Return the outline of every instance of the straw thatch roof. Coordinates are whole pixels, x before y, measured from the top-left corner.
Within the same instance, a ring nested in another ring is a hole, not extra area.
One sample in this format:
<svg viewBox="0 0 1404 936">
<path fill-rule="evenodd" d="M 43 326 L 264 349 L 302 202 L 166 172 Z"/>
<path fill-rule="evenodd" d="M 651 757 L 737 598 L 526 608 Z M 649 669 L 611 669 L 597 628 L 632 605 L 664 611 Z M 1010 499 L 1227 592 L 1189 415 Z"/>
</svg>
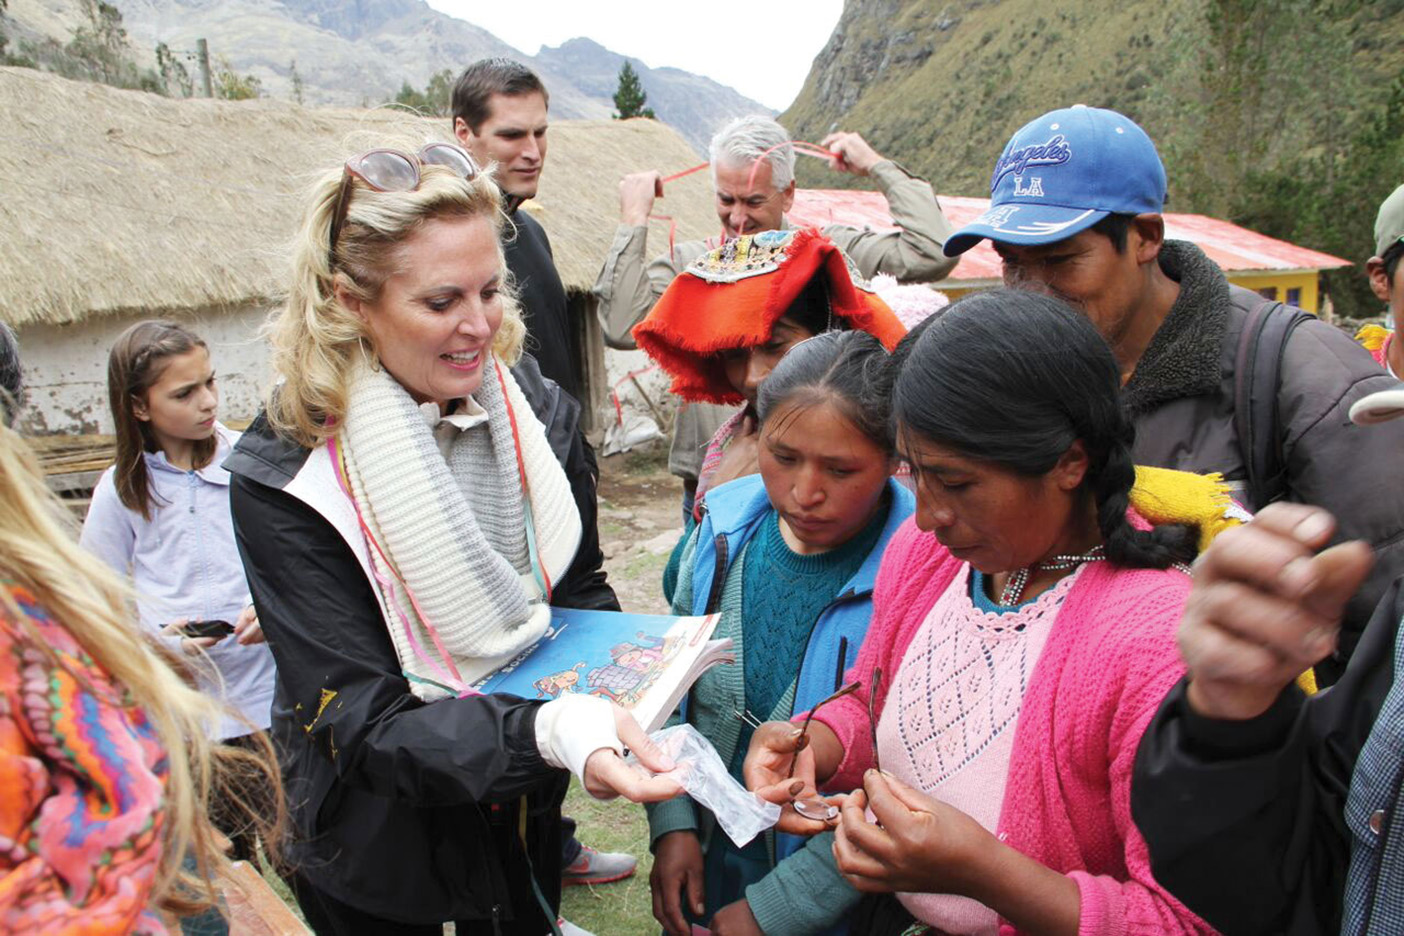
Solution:
<svg viewBox="0 0 1404 936">
<path fill-rule="evenodd" d="M 280 245 L 291 239 L 309 178 L 382 136 L 448 137 L 447 120 L 425 119 L 390 110 L 321 110 L 268 100 L 241 102 L 178 100 L 64 79 L 29 69 L 0 67 L 0 177 L 0 319 L 15 326 L 38 322 L 60 323 L 125 312 L 159 313 L 266 301 L 276 293 L 284 263 Z M 696 163 L 695 153 L 674 131 L 651 120 L 561 122 L 551 125 L 549 153 L 539 198 L 527 206 L 550 234 L 561 277 L 569 290 L 588 290 L 608 250 L 618 219 L 617 181 L 626 172 L 656 167 L 666 173 Z M 677 217 L 679 240 L 712 234 L 716 222 L 705 172 L 671 184 L 658 210 Z M 668 225 L 655 222 L 650 241 L 660 251 L 667 248 Z"/>
</svg>

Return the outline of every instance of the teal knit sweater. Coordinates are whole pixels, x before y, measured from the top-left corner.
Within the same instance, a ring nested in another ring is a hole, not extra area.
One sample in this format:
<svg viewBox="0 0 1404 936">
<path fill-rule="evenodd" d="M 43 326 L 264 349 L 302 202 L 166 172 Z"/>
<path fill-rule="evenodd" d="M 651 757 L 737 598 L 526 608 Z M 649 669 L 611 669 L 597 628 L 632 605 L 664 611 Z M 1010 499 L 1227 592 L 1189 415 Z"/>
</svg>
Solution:
<svg viewBox="0 0 1404 936">
<path fill-rule="evenodd" d="M 794 680 L 810 634 L 819 615 L 857 571 L 881 535 L 887 512 L 884 508 L 856 537 L 834 550 L 814 555 L 798 555 L 785 543 L 779 525 L 779 514 L 772 510 L 746 551 L 754 551 L 755 558 L 745 564 L 742 615 L 745 640 L 744 677 L 746 707 L 755 713 L 771 713 Z M 744 726 L 730 767 L 737 779 L 741 779 L 741 767 L 750 742 L 751 728 Z"/>
</svg>

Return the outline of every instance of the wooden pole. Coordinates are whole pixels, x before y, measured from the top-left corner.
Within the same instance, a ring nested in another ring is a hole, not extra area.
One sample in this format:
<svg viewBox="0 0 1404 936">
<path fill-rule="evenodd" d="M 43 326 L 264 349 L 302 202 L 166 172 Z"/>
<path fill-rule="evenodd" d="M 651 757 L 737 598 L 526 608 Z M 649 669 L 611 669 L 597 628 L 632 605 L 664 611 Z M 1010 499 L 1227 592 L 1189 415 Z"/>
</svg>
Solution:
<svg viewBox="0 0 1404 936">
<path fill-rule="evenodd" d="M 197 54 L 204 95 L 207 99 L 213 97 L 211 73 L 208 45 L 206 39 L 202 38 L 197 40 Z"/>
</svg>

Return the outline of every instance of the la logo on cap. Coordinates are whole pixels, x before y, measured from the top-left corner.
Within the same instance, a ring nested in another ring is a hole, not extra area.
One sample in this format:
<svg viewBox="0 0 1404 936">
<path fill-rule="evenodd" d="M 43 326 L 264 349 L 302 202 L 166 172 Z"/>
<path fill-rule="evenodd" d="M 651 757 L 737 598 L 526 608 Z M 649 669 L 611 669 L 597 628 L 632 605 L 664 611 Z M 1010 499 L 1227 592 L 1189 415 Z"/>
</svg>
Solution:
<svg viewBox="0 0 1404 936">
<path fill-rule="evenodd" d="M 1022 177 L 1016 176 L 1014 183 L 1014 197 L 1044 197 L 1045 194 L 1043 189 L 1041 177 L 1031 177 L 1026 186 Z"/>
</svg>

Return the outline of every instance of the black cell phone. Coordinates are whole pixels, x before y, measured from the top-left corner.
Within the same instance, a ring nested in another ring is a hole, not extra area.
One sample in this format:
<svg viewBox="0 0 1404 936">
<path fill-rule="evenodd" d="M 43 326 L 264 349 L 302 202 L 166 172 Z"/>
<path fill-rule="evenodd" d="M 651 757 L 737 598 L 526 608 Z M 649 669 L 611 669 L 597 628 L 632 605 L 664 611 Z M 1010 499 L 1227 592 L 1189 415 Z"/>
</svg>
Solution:
<svg viewBox="0 0 1404 936">
<path fill-rule="evenodd" d="M 221 639 L 228 636 L 234 632 L 234 626 L 225 620 L 210 620 L 190 621 L 182 629 L 182 633 L 189 638 L 212 638 Z"/>
</svg>

